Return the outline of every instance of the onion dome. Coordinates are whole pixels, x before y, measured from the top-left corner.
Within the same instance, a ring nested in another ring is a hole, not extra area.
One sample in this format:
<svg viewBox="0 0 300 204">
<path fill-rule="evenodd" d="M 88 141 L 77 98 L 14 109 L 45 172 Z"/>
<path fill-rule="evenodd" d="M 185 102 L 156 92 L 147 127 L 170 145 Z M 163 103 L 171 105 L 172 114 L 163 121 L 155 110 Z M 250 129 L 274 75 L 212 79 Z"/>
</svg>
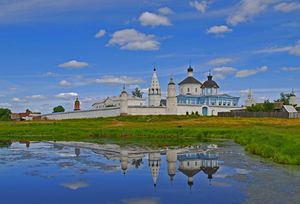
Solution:
<svg viewBox="0 0 300 204">
<path fill-rule="evenodd" d="M 168 85 L 175 85 L 175 83 L 173 79 L 173 77 L 171 77 Z"/>
<path fill-rule="evenodd" d="M 189 72 L 193 72 L 193 69 L 190 65 L 189 68 L 186 70 Z"/>
<path fill-rule="evenodd" d="M 213 80 L 212 79 L 213 77 L 210 73 L 208 76 L 208 80 L 204 82 L 202 86 L 200 87 L 203 88 L 219 88 L 219 85 Z"/>
</svg>

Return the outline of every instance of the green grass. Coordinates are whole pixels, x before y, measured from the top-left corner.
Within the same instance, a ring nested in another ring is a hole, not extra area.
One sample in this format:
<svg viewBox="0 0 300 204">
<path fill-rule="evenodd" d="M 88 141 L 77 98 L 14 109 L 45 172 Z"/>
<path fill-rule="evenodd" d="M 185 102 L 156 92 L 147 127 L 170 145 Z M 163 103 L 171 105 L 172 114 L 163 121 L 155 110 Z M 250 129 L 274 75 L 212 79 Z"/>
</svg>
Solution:
<svg viewBox="0 0 300 204">
<path fill-rule="evenodd" d="M 272 160 L 278 163 L 289 164 L 300 164 L 300 119 L 294 119 L 251 118 L 227 118 L 209 117 L 187 116 L 129 116 L 125 117 L 106 118 L 79 120 L 55 121 L 8 122 L 0 122 L 0 140 L 24 140 L 43 141 L 47 140 L 66 141 L 80 141 L 102 143 L 138 143 L 142 144 L 163 146 L 172 145 L 187 145 L 196 143 L 200 141 L 208 141 L 214 139 L 231 139 L 244 146 L 246 150 L 252 153 Z"/>
</svg>

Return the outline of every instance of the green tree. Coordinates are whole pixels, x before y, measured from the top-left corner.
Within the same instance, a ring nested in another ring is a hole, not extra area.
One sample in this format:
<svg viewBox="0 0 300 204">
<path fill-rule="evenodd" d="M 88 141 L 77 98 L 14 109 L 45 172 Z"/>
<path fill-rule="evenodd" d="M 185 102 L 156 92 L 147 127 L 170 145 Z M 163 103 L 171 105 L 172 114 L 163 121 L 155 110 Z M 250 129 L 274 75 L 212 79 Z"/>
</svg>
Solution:
<svg viewBox="0 0 300 204">
<path fill-rule="evenodd" d="M 281 94 L 280 92 L 280 97 L 277 101 L 276 99 L 275 102 L 283 102 L 285 106 L 286 105 L 289 105 L 289 102 L 290 94 L 286 94 L 282 92 Z"/>
<path fill-rule="evenodd" d="M 63 106 L 59 105 L 59 106 L 53 108 L 53 113 L 65 112 L 65 110 Z"/>
<path fill-rule="evenodd" d="M 137 86 L 132 92 L 132 95 L 136 97 L 142 98 L 143 97 L 143 93 L 141 91 Z"/>
<path fill-rule="evenodd" d="M 10 120 L 11 110 L 7 109 L 0 108 L 0 121 L 5 121 Z"/>
<path fill-rule="evenodd" d="M 249 107 L 247 107 L 247 110 L 250 112 L 270 112 L 274 111 L 275 106 L 273 102 L 272 104 L 269 100 L 266 100 L 264 103 L 260 104 L 253 105 Z"/>
</svg>

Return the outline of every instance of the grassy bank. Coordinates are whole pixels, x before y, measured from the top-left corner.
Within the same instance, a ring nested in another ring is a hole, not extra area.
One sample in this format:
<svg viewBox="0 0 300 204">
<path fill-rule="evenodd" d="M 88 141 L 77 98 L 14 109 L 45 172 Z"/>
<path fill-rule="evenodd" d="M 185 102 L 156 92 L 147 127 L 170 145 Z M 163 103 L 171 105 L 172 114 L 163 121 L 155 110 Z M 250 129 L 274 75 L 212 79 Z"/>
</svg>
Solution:
<svg viewBox="0 0 300 204">
<path fill-rule="evenodd" d="M 186 116 L 142 116 L 138 117 L 133 116 L 123 117 L 96 119 L 59 121 L 4 122 L 0 122 L 0 140 L 32 140 L 39 141 L 44 140 L 101 142 L 132 143 L 140 143 L 160 145 L 184 145 L 217 138 L 233 139 L 238 143 L 245 146 L 246 150 L 250 152 L 272 160 L 278 163 L 291 164 L 300 164 L 300 119 L 244 118 L 228 118 L 208 117 Z"/>
</svg>

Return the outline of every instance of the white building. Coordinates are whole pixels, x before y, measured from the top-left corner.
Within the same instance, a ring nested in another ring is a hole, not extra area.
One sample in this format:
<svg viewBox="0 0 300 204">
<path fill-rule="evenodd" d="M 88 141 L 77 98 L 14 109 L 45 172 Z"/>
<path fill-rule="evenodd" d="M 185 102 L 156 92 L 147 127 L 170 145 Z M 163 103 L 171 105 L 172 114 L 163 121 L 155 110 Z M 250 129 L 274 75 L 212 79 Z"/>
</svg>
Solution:
<svg viewBox="0 0 300 204">
<path fill-rule="evenodd" d="M 231 96 L 227 94 L 220 94 L 219 92 L 220 86 L 213 80 L 213 76 L 209 74 L 206 81 L 202 83 L 194 77 L 193 68 L 189 67 L 187 70 L 187 77 L 179 83 L 179 94 L 177 94 L 177 87 L 173 77 L 169 80 L 166 99 L 162 99 L 162 92 L 160 86 L 157 70 L 154 69 L 151 82 L 148 91 L 148 105 L 146 105 L 145 100 L 128 94 L 124 88 L 119 96 L 108 97 L 93 104 L 91 110 L 59 113 L 44 115 L 47 119 L 59 120 L 68 119 L 90 118 L 107 117 L 112 117 L 122 115 L 182 115 L 193 114 L 207 116 L 218 115 L 218 112 L 229 112 L 232 110 L 237 110 L 242 108 L 238 106 L 239 97 Z"/>
</svg>

